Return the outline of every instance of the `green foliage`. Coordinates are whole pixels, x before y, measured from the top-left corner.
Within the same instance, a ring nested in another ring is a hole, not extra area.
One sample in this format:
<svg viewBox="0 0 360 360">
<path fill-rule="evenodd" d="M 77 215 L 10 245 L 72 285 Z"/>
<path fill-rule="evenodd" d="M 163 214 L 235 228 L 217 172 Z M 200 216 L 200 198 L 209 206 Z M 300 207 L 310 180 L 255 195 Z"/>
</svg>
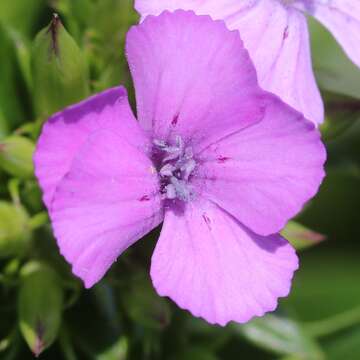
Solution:
<svg viewBox="0 0 360 360">
<path fill-rule="evenodd" d="M 325 236 L 307 228 L 304 226 L 294 221 L 290 221 L 282 231 L 282 235 L 298 250 L 303 250 L 318 244 L 320 242 L 325 240 Z"/>
<path fill-rule="evenodd" d="M 170 311 L 169 306 L 166 300 L 158 296 L 150 284 L 151 284 L 149 277 L 139 277 L 141 278 L 130 279 L 131 283 L 128 291 L 124 294 L 123 299 L 124 305 L 128 312 L 130 317 L 134 322 L 139 324 L 154 331 L 156 330 L 160 330 L 167 326 L 170 321 Z"/>
<path fill-rule="evenodd" d="M 9 174 L 16 177 L 23 179 L 29 178 L 33 176 L 33 166 L 32 157 L 35 147 L 34 143 L 27 138 L 19 136 L 14 135 L 7 138 L 0 142 L 0 167 Z"/>
<path fill-rule="evenodd" d="M 176 357 L 176 360 L 217 360 L 218 358 L 206 348 L 196 347 L 190 347 Z"/>
<path fill-rule="evenodd" d="M 128 342 L 126 338 L 127 337 L 121 337 L 117 342 L 104 352 L 96 357 L 96 360 L 124 360 L 127 358 L 128 350 Z"/>
<path fill-rule="evenodd" d="M 1 111 L 0 109 L 0 140 L 4 138 L 9 132 L 9 127 L 7 121 L 6 122 L 5 117 Z"/>
<path fill-rule="evenodd" d="M 9 34 L 9 29 L 2 25 L 0 19 L 0 80 L 0 109 L 1 115 L 7 122 L 7 128 L 12 128 L 16 125 L 25 120 L 25 110 L 20 98 L 21 97 L 22 89 L 17 85 L 21 85 L 21 80 L 18 76 L 19 68 L 16 57 L 15 46 Z M 5 125 L 0 126 L 4 127 Z"/>
<path fill-rule="evenodd" d="M 300 252 L 301 267 L 295 276 L 293 291 L 288 298 L 281 301 L 278 311 L 243 325 L 232 324 L 224 328 L 211 326 L 181 310 L 168 300 L 157 295 L 148 276 L 150 259 L 158 231 L 149 234 L 140 245 L 130 248 L 103 280 L 91 290 L 85 290 L 59 253 L 50 228 L 48 217 L 41 200 L 41 193 L 33 174 L 32 156 L 41 125 L 52 113 L 93 93 L 121 83 L 127 87 L 133 100 L 132 84 L 124 52 L 126 31 L 139 20 L 131 0 L 25 0 L 2 0 L 0 4 L 0 322 L 0 360 L 25 360 L 33 358 L 32 352 L 47 360 L 205 360 L 228 359 L 335 360 L 360 358 L 360 310 L 359 265 L 360 235 L 358 206 L 360 202 L 360 71 L 346 57 L 331 35 L 318 24 L 311 20 L 312 49 L 314 65 L 326 107 L 326 122 L 320 127 L 328 149 L 327 177 L 318 195 L 297 218 L 286 226 L 282 233 Z"/>
<path fill-rule="evenodd" d="M 330 337 L 324 342 L 324 346 L 326 349 L 327 360 L 331 360 L 355 359 L 360 356 L 359 346 L 360 340 L 360 328 L 358 325 L 356 328 L 352 328 L 339 334 L 336 336 Z"/>
<path fill-rule="evenodd" d="M 313 19 L 309 19 L 311 35 L 313 59 L 313 65 L 316 71 L 316 77 L 319 84 L 323 90 L 360 99 L 360 70 L 349 60 L 335 40 L 329 32 Z"/>
<path fill-rule="evenodd" d="M 29 246 L 30 234 L 28 230 L 29 224 L 29 217 L 24 208 L 20 205 L 15 205 L 5 201 L 0 201 L 0 258 L 6 258 L 12 256 L 22 256 Z"/>
<path fill-rule="evenodd" d="M 42 118 L 51 114 L 66 106 L 84 99 L 89 93 L 89 86 L 87 65 L 83 54 L 71 36 L 67 33 L 58 16 L 54 15 L 52 20 L 49 26 L 41 31 L 36 37 L 34 42 L 32 58 L 33 88 L 33 95 L 36 114 Z"/>
<path fill-rule="evenodd" d="M 18 304 L 19 326 L 22 334 L 33 353 L 38 356 L 48 347 L 53 343 L 57 336 L 60 327 L 63 301 L 63 291 L 58 277 L 51 267 L 42 263 L 33 261 L 26 264 L 21 271 L 21 279 L 18 298 Z"/>
<path fill-rule="evenodd" d="M 293 319 L 272 314 L 269 314 L 261 318 L 255 319 L 249 323 L 241 326 L 237 325 L 236 330 L 252 342 L 257 345 L 265 349 L 280 355 L 289 355 L 294 356 L 299 359 L 310 360 L 324 360 L 324 355 L 316 342 L 310 335 L 306 333 L 301 325 Z"/>
<path fill-rule="evenodd" d="M 26 7 L 23 0 L 13 0 L 9 1 L 0 1 L 0 22 L 2 22 L 8 26 L 13 28 L 20 32 L 26 36 L 32 36 L 35 29 L 40 19 L 41 13 L 45 11 L 46 0 L 26 0 Z"/>
</svg>

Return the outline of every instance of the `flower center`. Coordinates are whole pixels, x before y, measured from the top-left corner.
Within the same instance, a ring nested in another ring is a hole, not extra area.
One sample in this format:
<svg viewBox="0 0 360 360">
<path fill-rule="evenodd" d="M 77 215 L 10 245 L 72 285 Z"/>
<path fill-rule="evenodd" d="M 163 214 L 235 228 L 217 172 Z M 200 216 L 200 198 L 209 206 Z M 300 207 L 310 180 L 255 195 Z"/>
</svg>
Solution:
<svg viewBox="0 0 360 360">
<path fill-rule="evenodd" d="M 176 136 L 176 140 L 174 146 L 162 140 L 155 139 L 153 142 L 155 148 L 154 150 L 158 172 L 160 177 L 161 189 L 164 199 L 174 200 L 175 198 L 186 202 L 192 200 L 193 192 L 189 180 L 196 166 L 196 163 L 193 157 L 193 152 L 191 146 L 186 146 L 180 136 Z"/>
</svg>

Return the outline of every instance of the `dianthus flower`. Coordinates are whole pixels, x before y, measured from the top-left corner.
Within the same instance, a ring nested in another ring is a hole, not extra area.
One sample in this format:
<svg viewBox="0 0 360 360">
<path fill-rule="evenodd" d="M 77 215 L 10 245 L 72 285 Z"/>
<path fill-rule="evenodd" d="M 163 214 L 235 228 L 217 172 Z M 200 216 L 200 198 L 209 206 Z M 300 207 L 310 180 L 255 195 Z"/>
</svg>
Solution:
<svg viewBox="0 0 360 360">
<path fill-rule="evenodd" d="M 174 10 L 178 8 L 194 11 L 199 14 L 207 14 L 216 19 L 223 19 L 231 30 L 239 30 L 242 39 L 255 65 L 258 75 L 259 83 L 264 89 L 276 94 L 287 103 L 304 114 L 306 118 L 318 124 L 322 122 L 324 117 L 324 106 L 312 70 L 308 28 L 305 14 L 313 16 L 329 29 L 351 59 L 356 65 L 360 66 L 360 1 L 355 0 L 136 0 L 135 5 L 140 14 L 144 17 L 149 14 L 157 15 L 164 10 Z"/>
<path fill-rule="evenodd" d="M 211 323 L 225 324 L 230 320 L 245 322 L 255 315 L 260 316 L 276 307 L 277 299 L 288 294 L 293 273 L 299 265 L 294 249 L 277 233 L 317 190 L 324 174 L 325 151 L 314 125 L 275 96 L 260 89 L 257 83 L 256 71 L 237 33 L 229 31 L 222 21 L 214 21 L 208 16 L 197 16 L 191 11 L 163 12 L 159 17 L 150 16 L 140 25 L 131 28 L 127 37 L 126 52 L 134 82 L 137 104 L 137 122 L 131 110 L 123 87 L 112 88 L 52 116 L 43 127 L 35 155 L 36 173 L 42 188 L 60 251 L 71 265 L 73 272 L 89 287 L 98 282 L 121 253 L 155 227 L 164 221 L 160 237 L 152 256 L 151 275 L 154 286 L 160 295 L 170 297 L 181 307 Z"/>
</svg>

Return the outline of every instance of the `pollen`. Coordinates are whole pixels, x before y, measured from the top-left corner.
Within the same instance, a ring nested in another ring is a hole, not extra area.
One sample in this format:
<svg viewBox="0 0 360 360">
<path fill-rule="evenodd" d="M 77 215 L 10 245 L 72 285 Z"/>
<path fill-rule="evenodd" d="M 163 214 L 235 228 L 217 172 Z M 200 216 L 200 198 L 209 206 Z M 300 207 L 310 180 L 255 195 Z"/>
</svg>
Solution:
<svg viewBox="0 0 360 360">
<path fill-rule="evenodd" d="M 186 146 L 183 140 L 180 136 L 176 136 L 175 140 L 175 144 L 170 144 L 164 141 L 155 139 L 153 142 L 157 153 L 157 157 L 160 158 L 158 169 L 161 185 L 161 190 L 164 199 L 174 200 L 176 199 L 187 202 L 193 198 L 193 190 L 190 184 L 190 179 L 196 167 L 196 161 L 194 160 L 193 153 L 191 146 Z"/>
</svg>

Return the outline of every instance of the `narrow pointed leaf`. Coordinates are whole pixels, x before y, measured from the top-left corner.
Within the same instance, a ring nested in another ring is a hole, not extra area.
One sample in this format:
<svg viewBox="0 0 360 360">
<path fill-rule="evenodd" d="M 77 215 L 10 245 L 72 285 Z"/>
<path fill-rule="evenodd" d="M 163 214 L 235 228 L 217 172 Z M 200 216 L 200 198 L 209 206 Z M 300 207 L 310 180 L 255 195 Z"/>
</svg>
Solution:
<svg viewBox="0 0 360 360">
<path fill-rule="evenodd" d="M 316 245 L 321 242 L 325 240 L 325 236 L 321 234 L 309 229 L 302 225 L 294 221 L 290 221 L 286 226 L 282 232 L 282 235 L 299 251 Z"/>
<path fill-rule="evenodd" d="M 336 93 L 354 97 L 355 98 L 360 98 L 360 69 L 348 58 L 332 36 L 327 30 L 314 20 L 309 19 L 313 60 L 313 65 L 318 83 L 321 89 Z"/>
<path fill-rule="evenodd" d="M 289 355 L 298 356 L 302 359 L 313 360 L 323 360 L 324 358 L 323 354 L 315 340 L 306 334 L 299 323 L 292 319 L 273 314 L 269 314 L 261 318 L 255 319 L 249 323 L 241 326 L 236 324 L 234 327 L 235 331 L 242 335 L 248 340 L 257 346 L 279 355 Z"/>
<path fill-rule="evenodd" d="M 10 128 L 12 128 L 24 120 L 25 112 L 21 96 L 21 82 L 19 78 L 19 68 L 16 59 L 15 47 L 13 41 L 10 37 L 8 32 L 5 27 L 0 22 L 0 80 L 0 108 L 4 117 L 7 121 Z"/>
</svg>

